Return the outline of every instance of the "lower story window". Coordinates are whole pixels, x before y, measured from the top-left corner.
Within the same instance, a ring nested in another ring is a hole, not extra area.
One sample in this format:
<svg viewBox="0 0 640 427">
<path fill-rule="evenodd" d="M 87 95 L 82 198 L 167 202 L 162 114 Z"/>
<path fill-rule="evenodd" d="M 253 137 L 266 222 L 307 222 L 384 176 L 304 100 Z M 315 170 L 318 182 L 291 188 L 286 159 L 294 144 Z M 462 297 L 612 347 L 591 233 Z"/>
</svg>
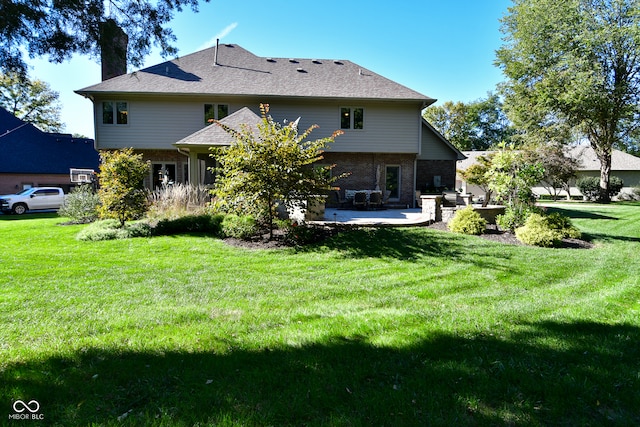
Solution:
<svg viewBox="0 0 640 427">
<path fill-rule="evenodd" d="M 153 163 L 152 168 L 152 175 L 153 189 L 161 188 L 168 185 L 173 185 L 176 181 L 176 165 L 172 163 Z"/>
<path fill-rule="evenodd" d="M 386 190 L 390 192 L 388 198 L 394 200 L 399 200 L 400 196 L 400 165 L 387 165 L 386 168 Z"/>
</svg>

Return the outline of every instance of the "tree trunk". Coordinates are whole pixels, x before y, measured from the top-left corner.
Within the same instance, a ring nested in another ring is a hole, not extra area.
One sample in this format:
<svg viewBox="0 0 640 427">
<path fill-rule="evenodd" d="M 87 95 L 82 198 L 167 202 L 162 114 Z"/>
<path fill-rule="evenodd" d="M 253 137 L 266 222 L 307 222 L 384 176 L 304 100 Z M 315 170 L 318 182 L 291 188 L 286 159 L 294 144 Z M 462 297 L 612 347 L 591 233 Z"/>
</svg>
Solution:
<svg viewBox="0 0 640 427">
<path fill-rule="evenodd" d="M 600 169 L 600 192 L 599 196 L 598 201 L 602 203 L 609 203 L 611 200 L 609 193 L 609 185 L 611 170 L 611 151 L 600 152 L 596 149 L 597 156 L 600 161 L 601 166 Z"/>
</svg>

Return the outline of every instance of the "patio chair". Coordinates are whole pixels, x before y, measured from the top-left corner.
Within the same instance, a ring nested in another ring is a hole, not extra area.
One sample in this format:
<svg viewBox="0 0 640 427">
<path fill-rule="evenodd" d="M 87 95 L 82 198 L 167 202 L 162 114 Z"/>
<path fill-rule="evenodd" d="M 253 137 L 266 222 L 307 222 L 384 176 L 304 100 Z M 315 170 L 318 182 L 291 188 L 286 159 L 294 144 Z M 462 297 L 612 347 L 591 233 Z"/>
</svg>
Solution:
<svg viewBox="0 0 640 427">
<path fill-rule="evenodd" d="M 342 198 L 339 191 L 335 190 L 331 192 L 330 197 L 330 201 L 331 205 L 332 205 L 342 208 L 346 207 L 349 203 L 349 200 L 347 199 Z"/>
<path fill-rule="evenodd" d="M 361 209 L 366 208 L 367 204 L 367 194 L 364 192 L 356 192 L 354 196 L 353 203 L 354 207 L 358 208 L 356 209 Z"/>
<path fill-rule="evenodd" d="M 382 194 L 378 192 L 372 192 L 369 197 L 369 205 L 370 207 L 379 208 L 383 205 L 382 199 Z"/>
</svg>

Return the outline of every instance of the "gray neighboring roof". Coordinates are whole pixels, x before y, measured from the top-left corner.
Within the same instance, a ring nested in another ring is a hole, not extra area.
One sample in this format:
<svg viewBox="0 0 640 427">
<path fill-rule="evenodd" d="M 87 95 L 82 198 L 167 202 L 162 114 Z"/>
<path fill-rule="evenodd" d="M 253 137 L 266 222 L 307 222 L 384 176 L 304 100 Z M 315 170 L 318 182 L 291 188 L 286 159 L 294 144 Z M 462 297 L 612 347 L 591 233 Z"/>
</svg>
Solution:
<svg viewBox="0 0 640 427">
<path fill-rule="evenodd" d="M 486 156 L 496 151 L 462 151 L 463 155 L 467 157 L 459 162 L 457 168 L 460 170 L 465 170 L 469 167 L 477 162 L 477 158 L 481 156 Z"/>
<path fill-rule="evenodd" d="M 215 124 L 211 124 L 173 144 L 178 147 L 201 146 L 229 146 L 233 141 L 233 137 L 219 125 Z M 257 133 L 257 125 L 262 119 L 247 107 L 243 108 L 220 120 L 219 122 L 237 131 L 241 130 L 242 125 L 247 125 L 255 133 Z"/>
<path fill-rule="evenodd" d="M 580 163 L 579 171 L 600 171 L 600 163 L 592 147 L 587 145 L 568 146 L 567 153 L 571 158 L 578 159 Z M 616 149 L 612 150 L 612 171 L 621 171 L 625 170 L 640 171 L 640 158 Z M 458 169 L 464 170 L 476 162 L 477 156 L 485 156 L 496 151 L 463 151 L 463 153 L 468 159 L 458 162 Z"/>
<path fill-rule="evenodd" d="M 217 65 L 215 65 L 216 47 L 210 48 L 131 73 L 113 78 L 77 91 L 80 95 L 120 93 L 151 94 L 180 94 L 234 96 L 275 96 L 290 97 L 343 98 L 422 101 L 425 107 L 435 100 L 388 79 L 349 61 L 277 58 L 259 57 L 237 45 L 221 44 L 217 53 Z"/>
<path fill-rule="evenodd" d="M 580 160 L 580 166 L 579 170 L 584 171 L 600 171 L 600 162 L 591 146 L 581 145 L 568 148 L 568 154 L 573 158 Z M 612 150 L 612 160 L 611 171 L 618 171 L 629 170 L 634 171 L 640 171 L 640 158 L 619 150 Z"/>
</svg>

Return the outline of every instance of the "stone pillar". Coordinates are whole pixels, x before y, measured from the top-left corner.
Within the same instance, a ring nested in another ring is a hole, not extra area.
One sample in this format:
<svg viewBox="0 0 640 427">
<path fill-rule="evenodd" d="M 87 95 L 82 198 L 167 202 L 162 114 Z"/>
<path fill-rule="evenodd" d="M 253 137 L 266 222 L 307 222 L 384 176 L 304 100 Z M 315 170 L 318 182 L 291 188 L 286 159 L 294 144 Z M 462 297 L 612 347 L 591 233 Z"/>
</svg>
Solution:
<svg viewBox="0 0 640 427">
<path fill-rule="evenodd" d="M 442 195 L 421 195 L 420 198 L 422 202 L 422 213 L 423 217 L 430 221 L 438 222 L 442 220 L 442 213 L 441 209 L 442 201 Z"/>
</svg>

